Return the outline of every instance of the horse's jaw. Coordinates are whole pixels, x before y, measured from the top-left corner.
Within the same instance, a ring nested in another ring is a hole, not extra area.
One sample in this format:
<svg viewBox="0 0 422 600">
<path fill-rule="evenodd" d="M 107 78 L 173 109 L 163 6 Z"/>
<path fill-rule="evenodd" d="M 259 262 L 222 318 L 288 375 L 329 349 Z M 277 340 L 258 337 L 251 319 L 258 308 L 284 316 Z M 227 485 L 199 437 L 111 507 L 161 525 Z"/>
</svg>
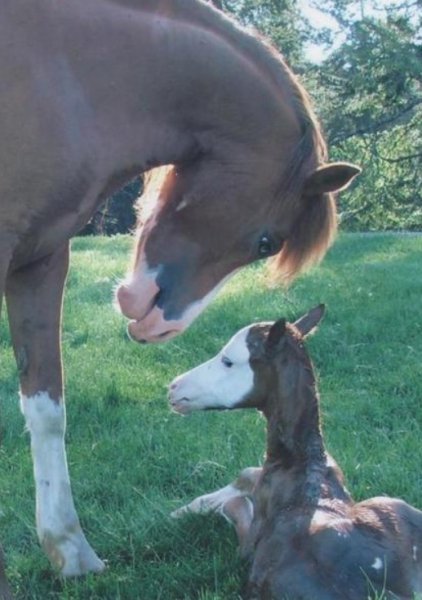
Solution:
<svg viewBox="0 0 422 600">
<path fill-rule="evenodd" d="M 174 317 L 168 309 L 168 304 L 163 301 L 160 288 L 157 282 L 159 278 L 160 268 L 148 268 L 146 262 L 137 266 L 132 274 L 127 277 L 116 290 L 116 304 L 121 313 L 129 319 L 128 330 L 129 337 L 133 340 L 142 343 L 153 343 L 166 341 L 172 339 L 187 329 L 191 324 L 212 301 L 220 289 L 233 274 L 237 271 L 235 270 L 224 278 L 201 298 L 190 301 Z M 171 302 L 171 296 L 168 296 L 167 302 Z"/>
<path fill-rule="evenodd" d="M 177 336 L 190 326 L 190 325 L 203 310 L 211 300 L 207 298 L 200 301 L 194 302 L 186 309 L 180 318 L 174 319 L 166 320 L 164 310 L 156 305 L 152 306 L 151 310 L 142 319 L 131 321 L 128 326 L 128 333 L 130 338 L 141 343 L 154 343 L 167 341 Z"/>
<path fill-rule="evenodd" d="M 128 334 L 131 339 L 140 343 L 154 343 L 167 341 L 184 331 L 188 325 L 179 320 L 169 321 L 164 318 L 163 310 L 157 306 L 153 306 L 146 316 L 140 320 L 132 320 L 128 325 Z"/>
</svg>

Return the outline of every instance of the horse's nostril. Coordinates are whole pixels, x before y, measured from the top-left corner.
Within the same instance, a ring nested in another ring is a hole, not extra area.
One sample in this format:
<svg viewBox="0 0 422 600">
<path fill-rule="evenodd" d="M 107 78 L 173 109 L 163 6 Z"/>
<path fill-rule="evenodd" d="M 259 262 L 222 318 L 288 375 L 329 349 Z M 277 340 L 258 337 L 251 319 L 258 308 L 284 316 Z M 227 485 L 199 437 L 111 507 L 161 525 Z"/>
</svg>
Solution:
<svg viewBox="0 0 422 600">
<path fill-rule="evenodd" d="M 154 300 L 154 304 L 159 308 L 162 308 L 164 303 L 164 290 L 161 288 L 159 288 L 159 290 L 156 295 Z"/>
<path fill-rule="evenodd" d="M 142 338 L 140 339 L 137 338 L 133 335 L 132 334 L 130 330 L 130 324 L 129 324 L 126 330 L 127 335 L 130 340 L 141 344 L 145 344 L 149 341 L 147 340 Z"/>
</svg>

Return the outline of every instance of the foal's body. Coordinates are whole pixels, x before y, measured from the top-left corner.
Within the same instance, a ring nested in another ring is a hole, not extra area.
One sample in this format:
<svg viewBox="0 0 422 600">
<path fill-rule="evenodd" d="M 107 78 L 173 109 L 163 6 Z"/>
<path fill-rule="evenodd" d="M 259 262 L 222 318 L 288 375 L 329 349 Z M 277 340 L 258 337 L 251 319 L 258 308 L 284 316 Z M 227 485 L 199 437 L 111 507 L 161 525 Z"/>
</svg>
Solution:
<svg viewBox="0 0 422 600">
<path fill-rule="evenodd" d="M 218 511 L 235 524 L 242 549 L 252 560 L 249 587 L 249 598 L 304 600 L 367 600 L 368 594 L 385 592 L 385 598 L 411 599 L 413 592 L 422 592 L 422 512 L 400 500 L 381 497 L 354 503 L 344 485 L 341 470 L 325 450 L 319 423 L 319 404 L 312 366 L 303 344 L 303 337 L 320 321 L 323 311 L 320 306 L 292 325 L 278 322 L 271 327 L 267 325 L 252 326 L 238 333 L 216 358 L 176 379 L 171 387 L 170 400 L 175 409 L 183 413 L 202 408 L 230 408 L 254 406 L 262 410 L 268 422 L 266 459 L 262 469 L 246 469 L 235 483 L 214 493 L 198 498 L 175 513 Z"/>
</svg>

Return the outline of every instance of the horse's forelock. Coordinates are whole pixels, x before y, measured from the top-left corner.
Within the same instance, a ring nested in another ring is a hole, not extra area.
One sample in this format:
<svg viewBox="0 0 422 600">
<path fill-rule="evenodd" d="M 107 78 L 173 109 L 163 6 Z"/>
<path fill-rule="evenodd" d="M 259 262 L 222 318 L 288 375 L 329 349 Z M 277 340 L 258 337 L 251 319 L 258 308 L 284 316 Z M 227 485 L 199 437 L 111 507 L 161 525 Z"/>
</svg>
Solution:
<svg viewBox="0 0 422 600">
<path fill-rule="evenodd" d="M 280 194 L 280 200 L 275 206 L 285 214 L 295 215 L 293 224 L 287 236 L 282 249 L 270 262 L 271 277 L 287 284 L 301 271 L 321 261 L 334 239 L 337 228 L 337 212 L 334 198 L 331 193 L 308 199 L 302 198 L 302 189 L 307 176 L 319 166 L 327 161 L 327 146 L 318 120 L 314 112 L 311 101 L 306 91 L 296 78 L 291 73 L 296 101 L 296 109 L 302 125 L 303 135 L 284 171 L 283 184 Z"/>
<path fill-rule="evenodd" d="M 144 173 L 143 178 L 143 191 L 139 198 L 137 199 L 135 208 L 137 213 L 139 222 L 144 222 L 150 215 L 155 206 L 163 188 L 164 183 L 167 177 L 173 168 L 173 165 L 165 165 L 150 170 Z"/>
<path fill-rule="evenodd" d="M 151 195 L 154 196 L 159 194 L 166 179 L 169 173 L 173 170 L 174 166 L 170 164 L 171 165 L 166 165 L 157 167 L 145 172 L 143 176 L 144 182 L 144 187 L 143 192 L 138 202 L 141 203 L 144 196 L 147 197 Z"/>
<path fill-rule="evenodd" d="M 311 199 L 301 200 L 303 205 L 285 242 L 282 249 L 273 259 L 270 266 L 272 276 L 285 283 L 289 283 L 300 271 L 321 261 L 334 239 L 337 228 L 337 212 L 333 194 L 325 194 Z"/>
</svg>

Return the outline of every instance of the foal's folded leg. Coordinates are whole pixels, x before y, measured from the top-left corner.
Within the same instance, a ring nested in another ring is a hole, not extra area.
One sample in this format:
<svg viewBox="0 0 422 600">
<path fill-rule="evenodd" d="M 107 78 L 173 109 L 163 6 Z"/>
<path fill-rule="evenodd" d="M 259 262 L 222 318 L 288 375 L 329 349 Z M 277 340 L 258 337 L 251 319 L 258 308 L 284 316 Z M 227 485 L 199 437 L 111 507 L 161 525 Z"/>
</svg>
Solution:
<svg viewBox="0 0 422 600">
<path fill-rule="evenodd" d="M 243 470 L 235 481 L 211 493 L 200 496 L 196 498 L 188 504 L 172 512 L 171 517 L 178 518 L 188 513 L 199 513 L 203 514 L 212 513 L 218 513 L 235 526 L 241 547 L 243 547 L 246 536 L 253 518 L 253 506 L 251 498 L 253 491 L 263 469 L 250 467 Z"/>
<path fill-rule="evenodd" d="M 68 264 L 68 248 L 66 247 L 52 255 L 9 275 L 6 285 L 6 294 L 13 345 L 20 375 L 21 391 L 21 406 L 31 437 L 31 447 L 33 460 L 36 492 L 36 510 L 37 532 L 42 546 L 53 564 L 66 576 L 80 575 L 92 571 L 101 571 L 105 566 L 89 545 L 81 529 L 72 496 L 64 443 L 65 417 L 60 346 L 60 330 L 62 295 Z"/>
</svg>

